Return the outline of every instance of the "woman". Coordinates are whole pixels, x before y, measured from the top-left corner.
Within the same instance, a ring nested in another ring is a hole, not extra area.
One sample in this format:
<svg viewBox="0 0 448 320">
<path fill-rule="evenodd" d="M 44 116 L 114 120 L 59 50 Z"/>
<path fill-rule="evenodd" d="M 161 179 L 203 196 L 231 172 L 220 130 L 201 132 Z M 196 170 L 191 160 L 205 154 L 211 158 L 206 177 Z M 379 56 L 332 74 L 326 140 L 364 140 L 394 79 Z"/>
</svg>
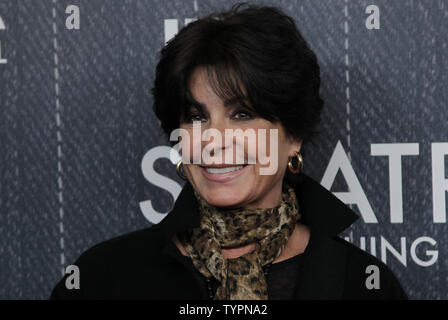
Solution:
<svg viewBox="0 0 448 320">
<path fill-rule="evenodd" d="M 179 139 L 183 157 L 176 170 L 186 183 L 171 212 L 158 225 L 104 242 L 86 251 L 76 262 L 82 276 L 80 290 L 66 290 L 64 277 L 52 292 L 52 299 L 79 298 L 220 299 L 396 299 L 407 298 L 400 285 L 389 269 L 379 260 L 336 236 L 356 220 L 357 216 L 331 193 L 303 173 L 303 148 L 315 134 L 323 103 L 319 95 L 320 77 L 317 59 L 297 29 L 292 19 L 276 8 L 237 5 L 227 12 L 210 15 L 187 25 L 163 48 L 157 68 L 154 89 L 154 109 L 164 131 L 169 135 L 177 128 L 185 134 Z M 193 140 L 194 130 L 200 130 L 201 136 L 208 131 L 210 139 Z M 261 149 L 269 151 L 269 163 L 262 156 Z M 368 266 L 373 266 L 376 275 L 369 277 Z M 225 138 L 226 131 L 233 133 L 230 139 Z"/>
</svg>

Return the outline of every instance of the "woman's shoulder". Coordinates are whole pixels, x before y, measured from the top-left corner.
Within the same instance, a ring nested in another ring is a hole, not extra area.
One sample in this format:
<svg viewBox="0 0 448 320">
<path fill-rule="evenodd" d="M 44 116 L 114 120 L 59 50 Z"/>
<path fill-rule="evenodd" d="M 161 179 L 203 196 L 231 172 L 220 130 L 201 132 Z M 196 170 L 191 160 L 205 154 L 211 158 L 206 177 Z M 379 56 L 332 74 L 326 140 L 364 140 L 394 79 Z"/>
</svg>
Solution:
<svg viewBox="0 0 448 320">
<path fill-rule="evenodd" d="M 65 274 L 62 278 L 56 285 L 51 294 L 51 299 L 85 299 L 87 295 L 102 296 L 103 292 L 97 292 L 96 287 L 106 293 L 116 281 L 120 281 L 120 277 L 131 277 L 132 273 L 136 273 L 138 268 L 151 267 L 151 261 L 156 261 L 153 256 L 157 255 L 161 247 L 162 238 L 155 225 L 147 228 L 131 232 L 106 240 L 94 245 L 83 251 L 72 265 L 76 267 L 79 273 L 82 285 L 80 290 L 66 290 L 66 281 L 70 274 Z"/>
<path fill-rule="evenodd" d="M 338 237 L 334 237 L 333 240 L 342 246 L 346 248 L 347 253 L 346 258 L 345 293 L 345 297 L 349 299 L 369 299 L 373 298 L 382 299 L 408 299 L 398 279 L 390 267 L 377 257 L 363 250 L 349 242 Z"/>
<path fill-rule="evenodd" d="M 149 227 L 124 234 L 105 240 L 90 247 L 82 252 L 78 259 L 79 260 L 87 261 L 93 263 L 113 259 L 118 259 L 122 256 L 130 256 L 135 254 L 138 255 L 142 250 L 148 253 L 152 253 L 151 247 L 157 248 L 159 243 L 162 239 L 160 234 L 157 231 L 157 224 Z"/>
</svg>

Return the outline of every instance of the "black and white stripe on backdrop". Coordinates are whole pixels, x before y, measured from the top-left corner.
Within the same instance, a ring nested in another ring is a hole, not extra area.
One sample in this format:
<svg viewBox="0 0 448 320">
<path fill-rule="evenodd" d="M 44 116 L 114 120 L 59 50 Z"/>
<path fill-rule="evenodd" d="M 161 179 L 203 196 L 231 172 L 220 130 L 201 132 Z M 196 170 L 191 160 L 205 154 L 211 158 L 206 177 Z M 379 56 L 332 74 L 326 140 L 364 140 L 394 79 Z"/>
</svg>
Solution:
<svg viewBox="0 0 448 320">
<path fill-rule="evenodd" d="M 175 0 L 165 1 L 143 0 L 62 0 L 28 1 L 2 0 L 0 7 L 0 299 L 46 299 L 66 268 L 86 249 L 104 240 L 157 223 L 169 211 L 183 184 L 168 157 L 168 144 L 151 109 L 152 99 L 150 93 L 159 49 L 182 27 L 199 16 L 228 7 L 236 1 L 200 0 Z M 352 0 L 276 0 L 262 2 L 278 6 L 294 18 L 299 28 L 317 55 L 321 66 L 322 94 L 325 104 L 321 133 L 316 146 L 307 150 L 304 170 L 347 203 L 361 216 L 357 223 L 340 236 L 380 258 L 394 271 L 411 299 L 448 299 L 448 261 L 447 203 L 448 177 L 448 59 L 448 2 L 441 0 L 422 1 Z"/>
</svg>

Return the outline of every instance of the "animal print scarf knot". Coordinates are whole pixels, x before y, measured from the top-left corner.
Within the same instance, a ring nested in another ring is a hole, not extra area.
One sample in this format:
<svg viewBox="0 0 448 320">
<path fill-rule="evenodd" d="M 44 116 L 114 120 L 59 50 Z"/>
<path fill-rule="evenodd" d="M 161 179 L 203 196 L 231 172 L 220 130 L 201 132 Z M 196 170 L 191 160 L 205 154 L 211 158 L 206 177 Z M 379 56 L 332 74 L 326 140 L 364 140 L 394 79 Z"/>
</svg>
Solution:
<svg viewBox="0 0 448 320">
<path fill-rule="evenodd" d="M 281 253 L 301 216 L 298 210 L 298 203 L 293 189 L 283 181 L 282 190 L 282 199 L 280 204 L 274 208 L 228 209 L 211 206 L 194 191 L 197 200 L 199 205 L 200 223 L 198 227 L 188 230 L 178 235 L 181 242 L 191 258 L 194 265 L 205 277 L 214 277 L 220 282 L 214 300 L 268 300 L 267 284 L 262 267 L 274 261 Z M 256 242 L 256 249 L 237 258 L 225 259 L 222 254 L 221 248 L 233 247 L 245 245 Z"/>
</svg>

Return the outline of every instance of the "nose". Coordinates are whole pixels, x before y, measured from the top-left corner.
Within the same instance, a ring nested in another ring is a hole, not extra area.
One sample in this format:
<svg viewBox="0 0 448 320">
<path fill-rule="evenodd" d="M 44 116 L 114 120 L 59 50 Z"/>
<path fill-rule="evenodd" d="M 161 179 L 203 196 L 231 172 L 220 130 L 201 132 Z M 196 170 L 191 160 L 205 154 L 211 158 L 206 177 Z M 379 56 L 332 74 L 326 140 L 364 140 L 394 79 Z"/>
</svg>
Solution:
<svg viewBox="0 0 448 320">
<path fill-rule="evenodd" d="M 203 133 L 203 150 L 209 154 L 214 157 L 214 156 L 218 157 L 220 153 L 224 153 L 227 148 L 231 147 L 233 141 L 226 141 L 225 136 L 225 128 L 210 127 L 206 129 Z"/>
<path fill-rule="evenodd" d="M 203 134 L 202 150 L 212 157 L 216 159 L 220 159 L 222 164 L 226 162 L 225 156 L 226 151 L 233 147 L 233 139 L 226 139 L 225 134 L 226 129 L 230 129 L 229 124 L 224 121 L 226 120 L 219 117 L 212 118 L 204 129 Z M 233 161 L 233 159 L 227 159 L 227 161 Z"/>
</svg>

